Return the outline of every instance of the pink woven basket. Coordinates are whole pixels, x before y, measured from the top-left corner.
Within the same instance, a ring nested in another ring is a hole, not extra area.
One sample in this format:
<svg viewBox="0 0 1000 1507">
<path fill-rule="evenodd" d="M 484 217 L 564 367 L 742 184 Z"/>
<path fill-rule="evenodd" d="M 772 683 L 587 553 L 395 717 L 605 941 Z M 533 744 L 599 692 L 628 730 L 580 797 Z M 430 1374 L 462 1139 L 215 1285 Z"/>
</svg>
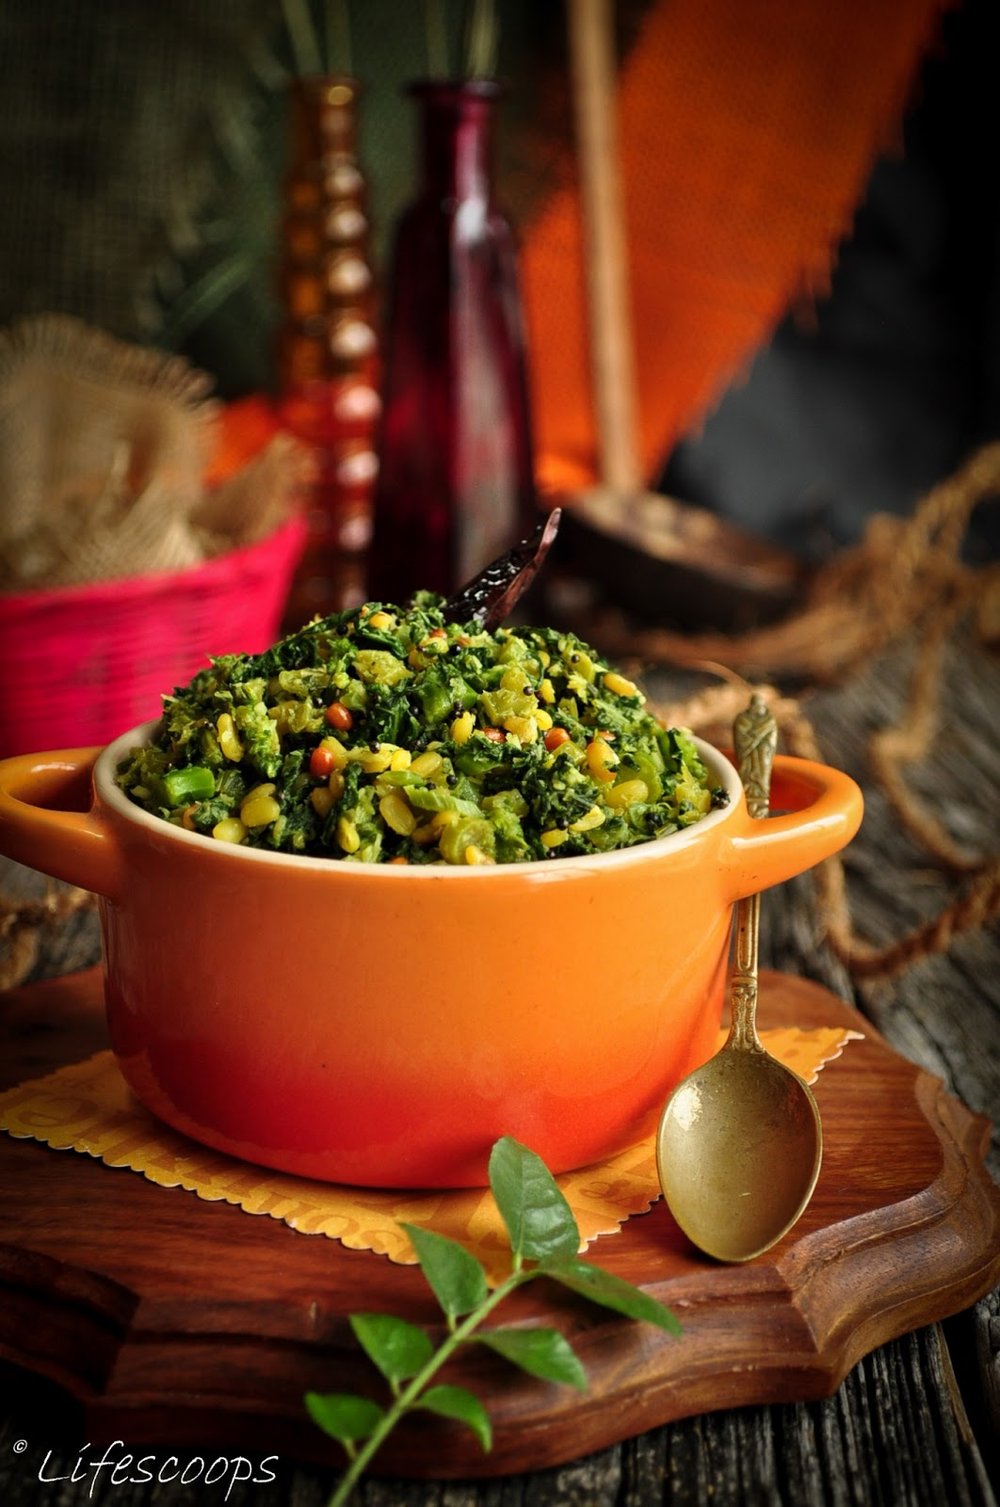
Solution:
<svg viewBox="0 0 1000 1507">
<path fill-rule="evenodd" d="M 160 714 L 162 696 L 187 681 L 214 656 L 235 652 L 261 652 L 277 639 L 291 579 L 305 542 L 305 522 L 297 516 L 259 543 L 237 549 L 189 569 L 130 577 L 83 586 L 0 596 L 0 756 L 62 748 L 102 745 L 131 727 Z"/>
</svg>

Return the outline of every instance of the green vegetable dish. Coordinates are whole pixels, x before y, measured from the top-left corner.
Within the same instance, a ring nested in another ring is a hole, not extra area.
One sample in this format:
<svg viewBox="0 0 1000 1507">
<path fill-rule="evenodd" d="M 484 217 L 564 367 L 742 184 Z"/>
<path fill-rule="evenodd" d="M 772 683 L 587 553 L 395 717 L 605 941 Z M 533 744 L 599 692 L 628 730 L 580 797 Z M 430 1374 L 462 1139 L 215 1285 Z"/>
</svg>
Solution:
<svg viewBox="0 0 1000 1507">
<path fill-rule="evenodd" d="M 250 847 L 347 861 L 463 865 L 508 863 L 609 851 L 640 843 L 691 825 L 727 797 L 710 779 L 688 733 L 663 727 L 646 711 L 640 690 L 573 634 L 531 626 L 492 630 L 445 621 L 440 598 L 423 592 L 406 611 L 376 603 L 318 619 L 262 654 L 223 656 L 164 701 L 164 714 L 151 747 L 133 750 L 117 771 L 117 783 L 138 805 L 189 831 Z"/>
</svg>

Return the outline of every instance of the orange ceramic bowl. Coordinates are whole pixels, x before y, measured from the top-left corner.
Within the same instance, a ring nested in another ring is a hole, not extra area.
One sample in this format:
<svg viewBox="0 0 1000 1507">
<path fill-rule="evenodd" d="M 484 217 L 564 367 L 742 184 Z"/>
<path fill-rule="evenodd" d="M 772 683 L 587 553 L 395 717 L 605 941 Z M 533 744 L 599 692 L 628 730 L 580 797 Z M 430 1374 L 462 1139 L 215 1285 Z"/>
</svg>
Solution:
<svg viewBox="0 0 1000 1507">
<path fill-rule="evenodd" d="M 109 1028 L 120 1067 L 136 1095 L 168 1124 L 213 1148 L 305 1177 L 388 1188 L 484 1185 L 489 1148 L 504 1133 L 517 1137 L 559 1172 L 604 1158 L 648 1134 L 670 1089 L 713 1051 L 724 998 L 732 904 L 737 898 L 783 881 L 846 845 L 861 820 L 861 793 L 850 778 L 821 764 L 779 756 L 774 765 L 772 805 L 785 813 L 760 822 L 749 817 L 737 774 L 722 753 L 699 741 L 699 751 L 732 800 L 683 832 L 618 852 L 510 865 L 414 868 L 287 856 L 218 843 L 164 822 L 133 805 L 114 785 L 116 763 L 151 731 L 143 727 L 106 748 L 30 755 L 0 763 L 0 852 L 98 893 L 102 920 Z"/>
</svg>

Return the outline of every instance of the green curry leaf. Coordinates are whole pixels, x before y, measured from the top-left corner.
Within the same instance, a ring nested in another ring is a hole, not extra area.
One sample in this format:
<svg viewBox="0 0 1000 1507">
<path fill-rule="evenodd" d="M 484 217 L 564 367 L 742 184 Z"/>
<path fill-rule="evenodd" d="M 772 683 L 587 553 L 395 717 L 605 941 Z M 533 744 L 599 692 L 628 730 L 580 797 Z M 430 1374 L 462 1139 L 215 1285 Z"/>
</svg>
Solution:
<svg viewBox="0 0 1000 1507">
<path fill-rule="evenodd" d="M 508 1232 L 515 1259 L 545 1260 L 561 1256 L 576 1256 L 580 1245 L 580 1234 L 570 1207 L 541 1158 L 511 1137 L 502 1137 L 493 1147 L 489 1163 L 490 1185 Z"/>
<path fill-rule="evenodd" d="M 488 1452 L 492 1445 L 492 1428 L 488 1413 L 478 1398 L 466 1389 L 452 1385 L 438 1385 L 423 1393 L 417 1406 L 443 1417 L 459 1421 L 467 1425 L 475 1434 L 484 1452 Z"/>
<path fill-rule="evenodd" d="M 579 1232 L 572 1211 L 542 1159 L 516 1140 L 505 1136 L 493 1145 L 489 1163 L 490 1186 L 510 1237 L 513 1258 L 510 1274 L 491 1291 L 483 1265 L 464 1246 L 434 1231 L 404 1224 L 428 1283 L 448 1321 L 448 1332 L 435 1351 L 425 1330 L 396 1316 L 366 1313 L 349 1316 L 352 1328 L 362 1347 L 391 1386 L 393 1397 L 384 1411 L 367 1396 L 307 1393 L 304 1404 L 315 1423 L 344 1446 L 350 1461 L 327 1507 L 342 1507 L 366 1467 L 401 1417 L 418 1409 L 467 1425 L 485 1450 L 492 1448 L 492 1425 L 483 1404 L 472 1392 L 453 1384 L 432 1384 L 442 1366 L 469 1342 L 480 1343 L 536 1379 L 586 1389 L 585 1370 L 566 1337 L 557 1329 L 525 1324 L 490 1328 L 483 1327 L 494 1310 L 521 1285 L 545 1277 L 626 1317 L 650 1322 L 674 1334 L 678 1328 L 672 1315 L 648 1294 L 578 1258 Z"/>
<path fill-rule="evenodd" d="M 433 1353 L 431 1342 L 424 1331 L 411 1323 L 391 1315 L 381 1314 L 358 1314 L 350 1316 L 350 1323 L 356 1337 L 370 1358 L 390 1383 L 397 1384 L 414 1376 L 427 1364 Z"/>
<path fill-rule="evenodd" d="M 523 1370 L 539 1378 L 575 1387 L 580 1390 L 586 1390 L 586 1374 L 580 1361 L 568 1342 L 559 1331 L 547 1328 L 533 1327 L 529 1328 L 507 1328 L 491 1330 L 479 1336 L 480 1342 Z"/>
<path fill-rule="evenodd" d="M 486 1273 L 477 1258 L 459 1243 L 430 1230 L 404 1223 L 402 1227 L 410 1238 L 418 1257 L 421 1268 L 441 1307 L 450 1320 L 470 1312 L 484 1302 L 488 1295 Z"/>
<path fill-rule="evenodd" d="M 313 1421 L 327 1434 L 346 1446 L 370 1437 L 385 1415 L 383 1409 L 369 1399 L 351 1394 L 317 1394 L 309 1391 L 305 1398 L 306 1407 Z"/>
<path fill-rule="evenodd" d="M 675 1335 L 680 1335 L 680 1326 L 676 1318 L 667 1308 L 641 1289 L 591 1263 L 577 1259 L 544 1260 L 540 1265 L 544 1274 L 594 1302 L 632 1319 L 648 1322 Z"/>
</svg>

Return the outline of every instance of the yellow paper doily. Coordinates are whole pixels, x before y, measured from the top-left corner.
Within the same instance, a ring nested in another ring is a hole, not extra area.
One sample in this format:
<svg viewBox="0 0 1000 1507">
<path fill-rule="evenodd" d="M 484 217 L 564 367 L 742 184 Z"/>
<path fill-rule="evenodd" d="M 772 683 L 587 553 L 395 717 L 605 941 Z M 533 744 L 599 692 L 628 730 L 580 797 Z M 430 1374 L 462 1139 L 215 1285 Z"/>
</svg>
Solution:
<svg viewBox="0 0 1000 1507">
<path fill-rule="evenodd" d="M 425 1226 L 461 1242 L 476 1253 L 491 1276 L 506 1273 L 510 1246 L 491 1193 L 487 1189 L 436 1192 L 363 1189 L 325 1183 L 265 1169 L 208 1149 L 164 1125 L 133 1098 L 109 1050 L 0 1094 L 0 1128 L 17 1138 L 31 1138 L 56 1149 L 72 1149 L 92 1156 L 112 1167 L 132 1169 L 162 1187 L 187 1189 L 206 1201 L 225 1201 L 250 1213 L 278 1218 L 297 1231 L 336 1239 L 349 1248 L 381 1253 L 398 1264 L 415 1264 L 416 1256 L 399 1222 Z M 582 1250 L 600 1236 L 615 1234 L 629 1217 L 647 1211 L 660 1195 L 653 1136 L 603 1162 L 556 1178 L 579 1224 Z M 837 1027 L 785 1028 L 760 1033 L 767 1049 L 811 1084 L 823 1066 L 839 1056 L 850 1039 L 863 1039 L 857 1031 Z"/>
</svg>

